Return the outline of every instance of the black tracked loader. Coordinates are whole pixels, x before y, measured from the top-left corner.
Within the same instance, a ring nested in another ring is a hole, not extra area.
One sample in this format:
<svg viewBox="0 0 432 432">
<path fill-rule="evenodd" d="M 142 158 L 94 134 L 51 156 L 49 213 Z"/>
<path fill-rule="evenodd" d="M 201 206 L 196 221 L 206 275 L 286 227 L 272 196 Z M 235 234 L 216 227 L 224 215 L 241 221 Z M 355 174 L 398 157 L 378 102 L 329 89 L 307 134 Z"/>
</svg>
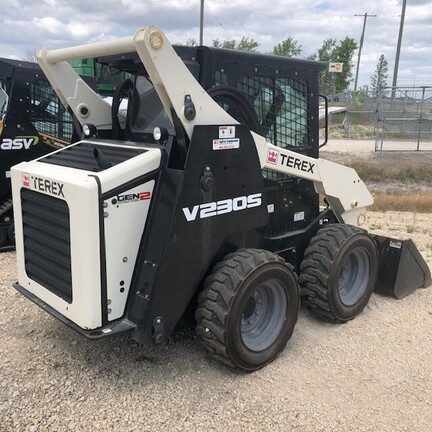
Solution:
<svg viewBox="0 0 432 432">
<path fill-rule="evenodd" d="M 0 59 L 0 251 L 13 249 L 15 244 L 11 184 L 11 167 L 20 162 L 34 159 L 69 144 L 73 130 L 72 119 L 59 99 L 37 63 L 6 59 Z"/>
</svg>

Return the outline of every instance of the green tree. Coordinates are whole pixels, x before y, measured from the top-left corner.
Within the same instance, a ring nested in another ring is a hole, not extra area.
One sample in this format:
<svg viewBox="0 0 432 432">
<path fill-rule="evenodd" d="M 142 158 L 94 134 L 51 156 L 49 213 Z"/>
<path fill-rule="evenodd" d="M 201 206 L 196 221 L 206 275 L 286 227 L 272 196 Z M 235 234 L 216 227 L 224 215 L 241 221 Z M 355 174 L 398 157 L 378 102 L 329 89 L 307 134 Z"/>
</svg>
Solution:
<svg viewBox="0 0 432 432">
<path fill-rule="evenodd" d="M 388 62 L 383 54 L 379 58 L 376 68 L 375 72 L 370 81 L 372 90 L 375 97 L 382 91 L 382 88 L 387 86 L 388 72 Z"/>
<path fill-rule="evenodd" d="M 352 79 L 352 74 L 353 64 L 352 59 L 357 47 L 357 43 L 352 38 L 347 37 L 339 42 L 335 39 L 330 39 L 324 40 L 323 45 L 308 59 L 323 61 L 327 63 L 332 62 L 338 62 L 343 63 L 343 70 L 339 73 L 335 73 L 329 72 L 327 67 L 322 73 L 320 77 L 320 91 L 325 94 L 337 93 L 346 91 Z"/>
<path fill-rule="evenodd" d="M 288 57 L 298 56 L 301 54 L 302 50 L 302 44 L 301 46 L 297 40 L 296 40 L 291 36 L 289 36 L 289 37 L 280 43 L 277 44 L 273 49 L 273 54 Z"/>
<path fill-rule="evenodd" d="M 37 51 L 37 49 L 27 49 L 25 54 L 23 58 L 24 61 L 33 62 L 33 63 L 37 63 L 36 55 Z"/>
<path fill-rule="evenodd" d="M 258 47 L 259 47 L 259 43 L 254 40 L 247 37 L 243 37 L 238 44 L 235 39 L 231 40 L 225 40 L 221 42 L 218 38 L 213 40 L 213 46 L 221 48 L 234 49 L 243 51 L 256 52 Z"/>
<path fill-rule="evenodd" d="M 225 40 L 221 42 L 218 38 L 213 40 L 213 46 L 218 48 L 235 49 L 236 45 L 236 40 Z"/>
<path fill-rule="evenodd" d="M 185 42 L 178 42 L 174 43 L 177 45 L 184 46 L 196 47 L 198 46 L 198 42 L 194 38 L 190 38 Z"/>
<path fill-rule="evenodd" d="M 187 40 L 185 44 L 187 46 L 195 47 L 198 46 L 198 42 L 193 38 L 191 38 Z"/>
</svg>

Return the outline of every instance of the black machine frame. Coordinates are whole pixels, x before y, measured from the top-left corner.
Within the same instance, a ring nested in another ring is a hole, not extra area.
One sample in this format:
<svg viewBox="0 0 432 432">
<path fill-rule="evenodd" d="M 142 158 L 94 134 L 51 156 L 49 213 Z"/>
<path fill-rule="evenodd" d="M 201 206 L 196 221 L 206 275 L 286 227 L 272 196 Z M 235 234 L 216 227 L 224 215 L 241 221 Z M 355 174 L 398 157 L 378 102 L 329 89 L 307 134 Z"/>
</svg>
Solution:
<svg viewBox="0 0 432 432">
<path fill-rule="evenodd" d="M 272 134 L 273 143 L 315 158 L 319 154 L 318 77 L 324 65 L 318 62 L 205 47 L 174 47 L 178 54 L 198 81 L 237 120 L 243 124 L 235 126 L 242 145 L 239 149 L 223 152 L 212 151 L 211 141 L 218 136 L 218 126 L 196 126 L 191 140 L 187 139 L 173 112 L 172 134 L 164 142 L 156 142 L 152 135 L 152 128 L 158 124 L 147 123 L 144 130 L 136 126 L 134 90 L 128 91 L 129 107 L 125 129 L 119 135 L 129 143 L 159 147 L 163 154 L 160 168 L 150 176 L 156 180 L 154 197 L 141 241 L 124 316 L 114 325 L 108 322 L 107 312 L 103 313 L 103 325 L 113 329 L 109 334 L 100 331 L 82 331 L 46 305 L 47 310 L 91 339 L 126 331 L 132 331 L 133 338 L 146 345 L 161 344 L 177 326 L 191 323 L 202 283 L 215 264 L 228 253 L 241 248 L 262 248 L 279 254 L 299 271 L 305 248 L 322 224 L 336 221 L 331 209 L 320 212 L 318 196 L 311 181 L 288 176 L 274 175 L 261 169 L 257 152 L 250 130 L 266 135 Z M 288 145 L 286 139 L 278 142 L 276 129 L 278 110 L 290 102 L 281 93 L 279 82 L 292 83 L 291 90 L 300 100 L 302 114 L 296 120 L 304 132 L 300 140 L 295 138 Z M 245 208 L 240 211 L 213 217 L 199 217 L 204 205 L 210 203 L 214 205 L 233 196 L 241 203 L 247 202 L 250 196 L 259 197 L 263 205 L 256 208 Z M 97 59 L 103 64 L 135 75 L 135 82 L 147 74 L 137 56 Z M 270 99 L 266 110 L 253 102 L 259 93 Z M 196 206 L 198 215 L 190 222 L 185 217 L 185 209 L 192 213 Z M 107 196 L 100 195 L 101 228 L 103 232 L 103 201 Z M 102 130 L 97 132 L 100 138 L 107 139 L 112 137 L 111 132 Z M 103 302 L 107 299 L 105 283 L 102 289 Z M 56 163 L 62 165 L 62 153 L 58 153 Z M 210 179 L 210 188 L 202 183 Z M 113 107 L 119 105 L 114 95 Z M 188 256 L 194 256 L 193 260 L 184 259 Z M 108 308 L 103 304 L 102 311 Z"/>
</svg>

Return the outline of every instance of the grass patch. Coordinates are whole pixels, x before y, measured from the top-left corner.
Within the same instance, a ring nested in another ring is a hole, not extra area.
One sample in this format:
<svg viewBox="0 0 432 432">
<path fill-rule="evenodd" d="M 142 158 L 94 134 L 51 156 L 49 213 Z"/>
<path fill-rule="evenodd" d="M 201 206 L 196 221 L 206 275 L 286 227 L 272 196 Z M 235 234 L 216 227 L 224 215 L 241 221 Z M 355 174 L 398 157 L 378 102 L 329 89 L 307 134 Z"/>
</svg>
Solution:
<svg viewBox="0 0 432 432">
<path fill-rule="evenodd" d="M 395 173 L 394 178 L 399 181 L 406 182 L 432 182 L 432 169 L 429 167 L 420 166 L 414 167 L 410 166 L 403 169 Z"/>
<path fill-rule="evenodd" d="M 391 152 L 382 154 L 364 155 L 356 155 L 355 152 L 349 154 L 341 152 L 325 152 L 321 153 L 323 158 L 355 169 L 368 188 L 374 194 L 375 202 L 369 209 L 373 211 L 408 211 L 422 213 L 432 213 L 432 152 Z"/>
<path fill-rule="evenodd" d="M 348 165 L 355 169 L 360 177 L 363 181 L 376 182 L 394 181 L 418 183 L 432 183 L 432 170 L 430 167 L 420 166 L 394 167 L 390 164 L 385 168 L 370 163 L 366 161 L 354 161 Z"/>
<path fill-rule="evenodd" d="M 356 170 L 360 178 L 364 181 L 376 182 L 388 180 L 389 179 L 388 174 L 381 168 L 370 164 L 366 162 L 354 162 L 348 165 Z"/>
<path fill-rule="evenodd" d="M 432 213 L 432 194 L 429 192 L 412 192 L 408 194 L 402 194 L 392 193 L 394 194 L 376 192 L 374 195 L 374 204 L 368 209 L 372 211 L 385 211 L 389 210 L 400 211 L 406 211 L 422 213 Z"/>
</svg>

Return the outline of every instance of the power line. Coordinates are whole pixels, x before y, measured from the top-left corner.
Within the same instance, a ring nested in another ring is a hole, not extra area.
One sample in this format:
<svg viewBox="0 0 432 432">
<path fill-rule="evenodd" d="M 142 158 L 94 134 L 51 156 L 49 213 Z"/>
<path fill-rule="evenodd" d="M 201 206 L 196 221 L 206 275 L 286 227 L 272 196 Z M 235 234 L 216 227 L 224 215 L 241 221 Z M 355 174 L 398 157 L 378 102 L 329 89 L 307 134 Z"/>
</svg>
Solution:
<svg viewBox="0 0 432 432">
<path fill-rule="evenodd" d="M 205 6 L 207 6 L 207 7 L 218 23 L 220 27 L 224 30 L 228 37 L 229 37 L 227 30 L 225 28 L 221 22 L 211 8 L 208 3 L 204 1 Z"/>
<path fill-rule="evenodd" d="M 204 20 L 204 6 L 208 6 L 207 7 L 210 11 L 219 24 L 223 29 L 227 35 L 229 37 L 228 33 L 223 25 L 211 8 L 208 3 L 204 0 L 200 0 L 200 40 L 199 44 L 203 46 L 203 42 Z M 220 5 L 228 7 L 234 19 L 238 19 L 237 20 L 246 32 L 246 29 L 241 21 L 236 16 L 234 13 L 233 9 L 228 3 L 226 0 L 223 0 L 224 4 L 217 2 L 216 3 L 220 4 Z"/>
<path fill-rule="evenodd" d="M 242 21 L 235 15 L 232 7 L 228 4 L 227 0 L 223 0 L 227 7 L 229 8 L 232 15 L 235 19 L 239 22 L 243 29 L 243 30 L 247 31 L 246 30 L 245 26 L 244 26 Z"/>
<path fill-rule="evenodd" d="M 250 10 L 229 5 L 225 0 L 210 0 L 205 3 L 210 10 L 209 1 L 230 8 L 233 14 L 234 10 L 252 15 L 281 20 L 286 21 L 325 22 L 333 23 L 336 21 L 332 18 L 326 19 L 308 18 L 302 17 L 298 18 L 288 17 L 281 15 L 274 15 Z M 106 1 L 91 2 L 91 7 L 101 7 L 106 8 L 106 6 L 116 5 L 123 6 L 130 6 L 149 3 L 181 3 L 185 0 L 132 0 L 122 3 L 117 0 L 104 0 Z M 53 7 L 45 3 L 41 4 L 30 4 L 24 6 L 27 8 L 31 8 L 35 9 L 44 8 L 49 8 Z M 77 4 L 73 2 L 56 4 L 56 8 L 64 8 L 77 6 Z M 353 20 L 348 18 L 340 18 L 335 22 L 353 22 Z M 6 9 L 22 9 L 23 5 L 16 6 L 8 5 Z M 237 19 L 242 26 L 244 25 L 237 16 Z M 213 15 L 215 13 L 211 11 Z"/>
<path fill-rule="evenodd" d="M 367 12 L 363 15 L 355 14 L 355 16 L 364 16 L 364 20 L 362 33 L 361 35 L 360 42 L 357 65 L 355 78 L 354 91 L 358 90 L 357 89 L 358 78 L 360 65 L 361 56 L 362 48 L 363 46 L 365 33 L 367 20 L 368 17 L 377 17 L 377 15 L 370 15 L 369 16 Z"/>
<path fill-rule="evenodd" d="M 269 14 L 261 12 L 254 11 L 250 9 L 239 8 L 237 7 L 231 6 L 231 9 L 246 13 L 252 15 L 259 16 L 281 20 L 286 21 L 294 21 L 317 22 L 327 22 L 331 23 L 338 22 L 353 22 L 353 20 L 348 18 L 346 19 L 341 19 L 335 20 L 331 18 L 327 19 L 307 18 L 298 18 L 288 17 L 284 15 L 277 15 Z M 222 1 L 214 0 L 209 0 L 215 3 L 224 6 L 223 0 Z"/>
</svg>

